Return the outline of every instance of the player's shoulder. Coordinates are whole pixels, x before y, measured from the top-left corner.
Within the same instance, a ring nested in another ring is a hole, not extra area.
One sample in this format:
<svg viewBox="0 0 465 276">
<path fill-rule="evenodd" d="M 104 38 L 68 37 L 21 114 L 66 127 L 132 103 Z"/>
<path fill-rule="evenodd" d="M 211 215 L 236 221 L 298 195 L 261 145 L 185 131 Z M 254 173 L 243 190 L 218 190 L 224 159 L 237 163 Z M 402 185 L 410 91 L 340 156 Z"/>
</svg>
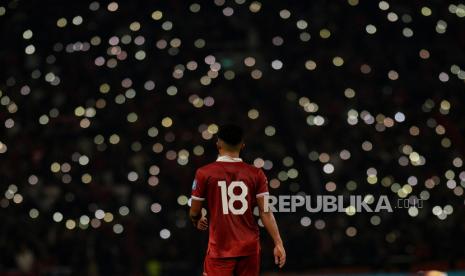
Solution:
<svg viewBox="0 0 465 276">
<path fill-rule="evenodd" d="M 261 171 L 261 169 L 251 164 L 249 164 L 245 162 L 241 162 L 242 166 L 247 169 L 254 173 L 257 173 Z"/>
<path fill-rule="evenodd" d="M 196 173 L 207 173 L 213 170 L 216 170 L 221 168 L 222 166 L 227 165 L 231 165 L 240 167 L 241 170 L 245 170 L 250 173 L 256 174 L 260 173 L 261 169 L 256 167 L 255 166 L 242 161 L 240 162 L 222 162 L 214 161 L 198 168 Z"/>
<path fill-rule="evenodd" d="M 240 170 L 247 173 L 252 176 L 255 176 L 261 173 L 261 169 L 253 165 L 243 161 L 239 161 L 241 162 L 227 162 L 227 164 L 230 164 L 239 170 Z M 224 162 L 217 162 L 215 163 L 221 164 L 223 163 L 224 165 Z"/>
<path fill-rule="evenodd" d="M 218 167 L 216 163 L 217 162 L 213 162 L 209 163 L 200 167 L 197 169 L 197 173 L 203 173 L 213 170 L 211 169 L 216 169 Z"/>
<path fill-rule="evenodd" d="M 245 163 L 246 162 L 241 162 L 240 166 L 240 170 L 253 179 L 258 180 L 256 179 L 261 179 L 264 177 L 264 173 L 261 168 L 259 168 L 251 164 Z"/>
</svg>

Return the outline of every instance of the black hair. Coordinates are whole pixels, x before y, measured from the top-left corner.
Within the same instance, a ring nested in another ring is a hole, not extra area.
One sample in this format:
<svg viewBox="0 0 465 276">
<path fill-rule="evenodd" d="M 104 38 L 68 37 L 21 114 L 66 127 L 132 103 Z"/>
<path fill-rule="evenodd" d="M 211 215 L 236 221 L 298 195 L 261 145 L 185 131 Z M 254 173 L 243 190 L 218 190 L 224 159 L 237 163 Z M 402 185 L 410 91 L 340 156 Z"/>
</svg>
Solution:
<svg viewBox="0 0 465 276">
<path fill-rule="evenodd" d="M 240 126 L 233 124 L 225 124 L 220 127 L 218 133 L 218 138 L 225 142 L 227 144 L 231 146 L 236 146 L 240 144 L 243 140 L 243 130 Z"/>
</svg>

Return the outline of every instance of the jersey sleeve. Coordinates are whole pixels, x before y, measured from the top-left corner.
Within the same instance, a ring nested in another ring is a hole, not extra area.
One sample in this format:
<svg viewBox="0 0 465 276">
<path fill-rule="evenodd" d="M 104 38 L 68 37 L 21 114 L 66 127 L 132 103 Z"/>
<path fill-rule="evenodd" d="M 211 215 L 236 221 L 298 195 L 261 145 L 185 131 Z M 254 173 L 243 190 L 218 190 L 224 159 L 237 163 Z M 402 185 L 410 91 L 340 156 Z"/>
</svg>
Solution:
<svg viewBox="0 0 465 276">
<path fill-rule="evenodd" d="M 262 169 L 259 169 L 258 172 L 258 178 L 256 192 L 256 197 L 259 197 L 264 196 L 269 194 L 268 189 L 268 182 L 267 178 L 264 173 Z"/>
<path fill-rule="evenodd" d="M 205 200 L 206 192 L 206 180 L 203 174 L 200 170 L 197 170 L 194 181 L 193 180 L 192 189 L 191 198 L 197 200 L 201 201 Z"/>
</svg>

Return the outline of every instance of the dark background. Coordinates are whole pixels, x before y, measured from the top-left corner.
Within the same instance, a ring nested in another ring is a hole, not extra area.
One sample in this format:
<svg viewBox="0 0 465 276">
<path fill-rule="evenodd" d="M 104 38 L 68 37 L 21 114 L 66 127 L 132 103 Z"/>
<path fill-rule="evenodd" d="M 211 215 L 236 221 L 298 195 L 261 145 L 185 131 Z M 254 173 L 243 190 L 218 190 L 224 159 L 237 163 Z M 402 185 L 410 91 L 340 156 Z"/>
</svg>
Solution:
<svg viewBox="0 0 465 276">
<path fill-rule="evenodd" d="M 431 1 L 250 1 L 190 1 L 120 1 L 116 11 L 110 11 L 115 2 L 65 1 L 0 1 L 0 16 L 0 271 L 6 275 L 196 275 L 200 273 L 207 240 L 206 234 L 195 231 L 188 221 L 186 200 L 189 196 L 195 169 L 216 159 L 215 134 L 218 125 L 232 121 L 246 128 L 245 161 L 262 166 L 270 181 L 272 194 L 388 195 L 393 203 L 399 198 L 398 188 L 410 186 L 411 192 L 405 198 L 422 198 L 424 205 L 414 217 L 407 208 L 379 214 L 361 213 L 350 216 L 345 213 L 309 214 L 303 209 L 291 214 L 276 214 L 288 254 L 287 272 L 347 271 L 416 271 L 427 268 L 454 270 L 465 268 L 464 217 L 464 92 L 465 66 L 464 5 L 457 2 Z M 272 262 L 271 241 L 263 231 L 263 271 L 277 271 Z M 324 173 L 323 168 L 327 162 L 334 166 L 334 173 Z M 414 164 L 412 152 L 418 153 L 425 162 Z M 367 172 L 377 176 L 376 184 L 368 184 Z M 368 34 L 365 27 L 370 24 L 376 26 L 376 33 Z M 345 60 L 342 66 L 333 65 L 334 56 Z M 162 19 L 153 20 L 152 12 L 162 11 Z M 349 124 L 348 113 L 355 114 L 356 124 Z M 350 158 L 344 161 L 340 151 L 350 151 Z M 246 57 L 254 58 L 253 66 L 245 66 Z M 332 35 L 325 39 L 319 33 L 328 29 Z M 66 27 L 57 27 L 60 18 L 66 18 Z M 282 61 L 282 68 L 273 68 L 272 61 Z M 28 45 L 34 45 L 35 53 L 27 54 Z M 280 17 L 284 9 L 290 12 L 289 18 Z M 405 36 L 406 28 L 414 32 L 411 37 Z M 424 16 L 425 6 L 431 10 L 431 15 Z M 310 71 L 310 59 L 317 67 Z"/>
</svg>

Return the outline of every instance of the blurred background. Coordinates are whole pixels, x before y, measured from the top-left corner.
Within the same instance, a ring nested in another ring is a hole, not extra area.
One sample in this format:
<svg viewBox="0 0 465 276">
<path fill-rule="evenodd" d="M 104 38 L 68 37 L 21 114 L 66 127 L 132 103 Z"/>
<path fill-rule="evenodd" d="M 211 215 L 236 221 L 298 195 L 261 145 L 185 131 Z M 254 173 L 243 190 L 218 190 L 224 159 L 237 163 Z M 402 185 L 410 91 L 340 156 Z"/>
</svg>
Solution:
<svg viewBox="0 0 465 276">
<path fill-rule="evenodd" d="M 299 275 L 391 272 L 401 276 L 432 269 L 446 271 L 465 271 L 464 169 L 465 93 L 465 5 L 460 1 L 419 0 L 277 1 L 223 0 L 193 1 L 41 1 L 1 0 L 0 13 L 0 275 L 200 275 L 208 234 L 194 230 L 188 219 L 188 202 L 195 169 L 216 159 L 215 134 L 222 123 L 235 122 L 246 127 L 246 147 L 243 158 L 266 172 L 272 194 L 387 196 L 391 199 L 423 199 L 423 208 L 411 207 L 383 213 L 309 213 L 304 210 L 276 215 L 288 253 L 288 263 L 280 273 L 273 263 L 271 239 L 262 231 L 262 271 L 268 275 Z"/>
</svg>

